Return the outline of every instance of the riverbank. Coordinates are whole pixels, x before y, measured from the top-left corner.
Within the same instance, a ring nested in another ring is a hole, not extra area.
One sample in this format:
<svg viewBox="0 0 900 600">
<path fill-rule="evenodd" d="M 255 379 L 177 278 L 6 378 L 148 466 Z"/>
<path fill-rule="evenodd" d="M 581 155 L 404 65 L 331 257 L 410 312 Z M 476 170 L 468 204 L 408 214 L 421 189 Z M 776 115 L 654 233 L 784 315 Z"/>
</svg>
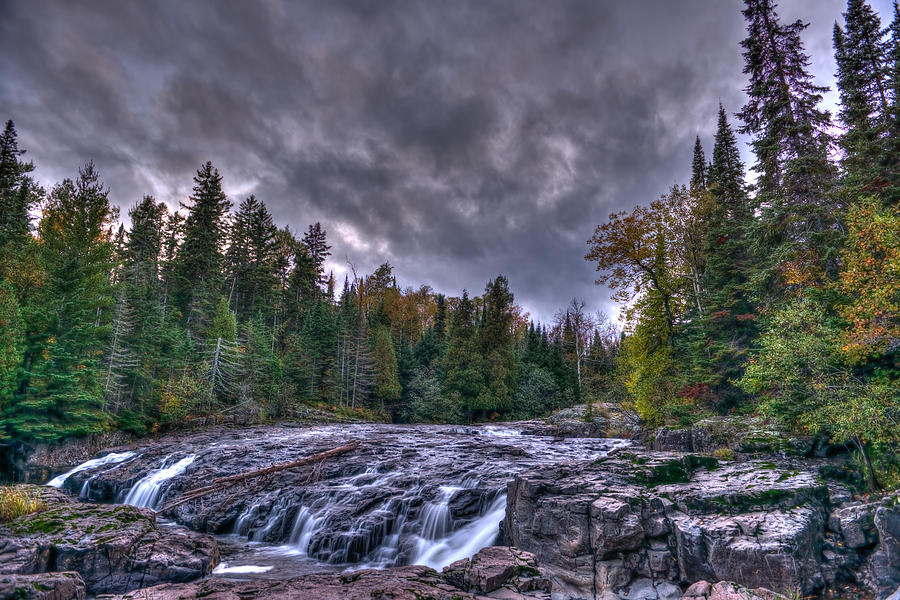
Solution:
<svg viewBox="0 0 900 600">
<path fill-rule="evenodd" d="M 375 424 L 307 427 L 267 426 L 179 433 L 104 453 L 102 459 L 79 467 L 53 483 L 91 503 L 125 503 L 159 509 L 185 492 L 213 480 L 314 453 L 360 439 L 358 451 L 178 506 L 162 515 L 201 535 L 242 547 L 220 574 L 193 587 L 177 587 L 184 594 L 231 593 L 276 597 L 296 588 L 294 573 L 328 570 L 323 589 L 348 591 L 340 571 L 376 568 L 378 574 L 420 563 L 437 571 L 496 542 L 533 552 L 539 573 L 551 584 L 553 598 L 672 600 L 684 598 L 754 598 L 726 594 L 727 582 L 789 594 L 884 599 L 900 586 L 900 512 L 897 495 L 877 498 L 854 497 L 852 467 L 841 459 L 821 457 L 828 452 L 813 440 L 785 440 L 761 424 L 738 436 L 728 421 L 716 420 L 682 432 L 657 432 L 649 447 L 623 440 L 534 434 L 536 423 L 471 426 L 396 426 Z M 373 583 L 392 575 L 366 577 Z"/>
</svg>

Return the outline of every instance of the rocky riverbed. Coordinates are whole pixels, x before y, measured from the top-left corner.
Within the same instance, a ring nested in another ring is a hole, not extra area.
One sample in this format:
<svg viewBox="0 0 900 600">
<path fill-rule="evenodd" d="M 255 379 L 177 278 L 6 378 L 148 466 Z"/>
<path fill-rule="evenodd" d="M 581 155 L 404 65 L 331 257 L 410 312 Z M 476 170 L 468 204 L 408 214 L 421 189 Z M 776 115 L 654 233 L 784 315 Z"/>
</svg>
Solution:
<svg viewBox="0 0 900 600">
<path fill-rule="evenodd" d="M 644 600 L 778 598 L 778 594 L 819 594 L 826 590 L 858 588 L 860 598 L 886 598 L 900 586 L 900 510 L 896 496 L 869 502 L 854 501 L 849 486 L 834 479 L 834 461 L 796 456 L 803 448 L 743 443 L 727 462 L 701 452 L 652 451 L 630 442 L 597 438 L 563 438 L 558 427 L 548 436 L 521 433 L 541 430 L 533 424 L 471 427 L 360 425 L 224 429 L 177 435 L 103 451 L 90 462 L 71 466 L 51 482 L 70 494 L 55 499 L 69 515 L 65 531 L 43 532 L 22 521 L 0 528 L 0 598 L 4 598 L 2 573 L 21 578 L 42 571 L 71 572 L 59 585 L 81 578 L 87 594 L 112 593 L 137 598 L 346 598 L 395 597 L 472 598 L 639 599 Z M 155 515 L 156 511 L 189 490 L 214 480 L 336 447 L 360 439 L 360 448 L 322 463 L 247 481 Z M 115 561 L 94 559 L 22 561 L 24 555 L 87 556 L 108 541 L 96 532 L 118 518 L 135 519 L 122 529 Z M 166 566 L 185 560 L 192 570 L 167 575 Z M 661 434 L 669 446 L 692 435 Z M 466 563 L 478 550 L 498 544 L 504 545 Z M 126 574 L 104 576 L 115 562 Z M 26 519 L 46 519 L 49 513 L 41 513 Z"/>
</svg>

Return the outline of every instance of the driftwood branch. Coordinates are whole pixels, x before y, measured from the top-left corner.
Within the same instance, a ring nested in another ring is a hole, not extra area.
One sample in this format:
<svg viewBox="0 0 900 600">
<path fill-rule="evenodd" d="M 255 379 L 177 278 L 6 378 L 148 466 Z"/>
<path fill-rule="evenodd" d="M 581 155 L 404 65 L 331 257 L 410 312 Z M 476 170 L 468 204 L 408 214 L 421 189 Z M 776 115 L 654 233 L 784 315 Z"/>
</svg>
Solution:
<svg viewBox="0 0 900 600">
<path fill-rule="evenodd" d="M 210 485 L 187 491 L 176 500 L 163 506 L 158 512 L 162 513 L 190 501 L 235 485 L 247 480 L 298 467 L 320 462 L 326 459 L 352 451 L 359 447 L 361 443 L 357 440 L 330 450 L 291 461 L 274 465 L 260 469 L 214 479 Z"/>
</svg>

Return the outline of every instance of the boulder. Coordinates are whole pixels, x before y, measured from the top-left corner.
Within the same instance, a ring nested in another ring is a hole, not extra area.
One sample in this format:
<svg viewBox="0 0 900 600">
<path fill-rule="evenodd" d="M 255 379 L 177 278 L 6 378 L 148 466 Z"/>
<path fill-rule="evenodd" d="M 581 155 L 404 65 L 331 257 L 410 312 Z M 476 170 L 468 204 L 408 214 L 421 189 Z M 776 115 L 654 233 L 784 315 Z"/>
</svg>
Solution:
<svg viewBox="0 0 900 600">
<path fill-rule="evenodd" d="M 538 590 L 550 591 L 550 581 L 542 577 L 533 554 L 509 547 L 495 546 L 482 549 L 470 559 L 463 559 L 445 567 L 442 574 L 444 579 L 458 588 L 471 593 L 488 594 L 506 586 L 516 592 L 526 592 Z"/>
<path fill-rule="evenodd" d="M 590 535 L 591 545 L 597 558 L 602 560 L 622 551 L 633 551 L 641 548 L 644 540 L 644 531 L 640 518 L 640 513 L 635 514 L 628 502 L 614 497 L 601 497 L 590 504 Z"/>
<path fill-rule="evenodd" d="M 656 430 L 652 444 L 653 450 L 664 451 L 690 452 L 693 450 L 692 445 L 692 432 L 690 428 L 674 430 L 661 427 Z"/>
<path fill-rule="evenodd" d="M 869 546 L 878 541 L 878 534 L 874 522 L 874 517 L 877 507 L 874 503 L 849 506 L 835 509 L 829 517 L 828 525 L 831 530 L 841 534 L 847 547 L 857 549 Z"/>
<path fill-rule="evenodd" d="M 787 600 L 787 597 L 764 588 L 751 589 L 731 582 L 722 581 L 712 584 L 706 581 L 698 581 L 689 587 L 681 600 Z"/>
<path fill-rule="evenodd" d="M 86 596 L 86 588 L 85 583 L 78 572 L 58 572 L 54 573 L 0 575 L 0 600 L 84 600 Z"/>
<path fill-rule="evenodd" d="M 802 589 L 808 591 L 824 586 L 819 560 L 822 544 L 822 518 L 819 512 L 811 508 L 801 508 L 791 511 L 754 512 L 731 516 L 678 517 L 676 521 L 677 558 L 682 581 L 688 583 L 700 580 L 739 580 L 741 584 L 750 587 L 764 587 L 782 590 Z"/>
</svg>

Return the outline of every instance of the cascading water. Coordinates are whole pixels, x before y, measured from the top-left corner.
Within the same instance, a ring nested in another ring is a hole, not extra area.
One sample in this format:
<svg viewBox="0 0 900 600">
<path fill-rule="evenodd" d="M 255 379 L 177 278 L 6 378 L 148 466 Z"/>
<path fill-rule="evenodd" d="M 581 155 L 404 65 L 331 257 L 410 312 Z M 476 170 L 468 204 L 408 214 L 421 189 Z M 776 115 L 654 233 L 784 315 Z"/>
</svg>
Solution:
<svg viewBox="0 0 900 600">
<path fill-rule="evenodd" d="M 168 458 L 163 461 L 163 466 L 145 476 L 132 487 L 125 498 L 124 503 L 132 506 L 158 509 L 163 495 L 163 487 L 170 479 L 183 473 L 195 460 L 195 455 L 191 454 L 167 466 Z"/>
<path fill-rule="evenodd" d="M 440 497 L 438 501 L 427 503 L 423 511 L 421 536 L 424 541 L 433 541 L 444 537 L 449 531 L 451 527 L 451 517 L 449 509 L 449 502 L 454 493 L 460 490 L 461 488 L 450 486 L 440 486 Z"/>
<path fill-rule="evenodd" d="M 75 467 L 69 471 L 53 478 L 45 484 L 48 486 L 61 488 L 69 477 L 84 470 L 93 469 L 105 465 L 121 463 L 137 455 L 137 452 L 130 451 L 119 453 L 110 453 L 102 457 L 89 460 Z"/>
<path fill-rule="evenodd" d="M 518 470 L 549 467 L 564 460 L 595 460 L 627 442 L 601 439 L 559 439 L 524 434 L 518 429 L 500 424 L 484 426 L 429 426 L 351 425 L 296 428 L 264 428 L 175 440 L 142 448 L 138 459 L 129 461 L 136 453 L 110 455 L 88 462 L 50 482 L 56 485 L 75 474 L 68 487 L 96 500 L 112 500 L 159 510 L 167 498 L 178 499 L 174 491 L 206 485 L 216 478 L 247 472 L 341 446 L 354 439 L 363 442 L 358 450 L 310 467 L 279 472 L 241 489 L 230 489 L 204 497 L 202 512 L 190 502 L 165 515 L 193 529 L 225 532 L 220 539 L 228 566 L 221 569 L 220 574 L 266 577 L 289 576 L 329 569 L 383 568 L 418 563 L 438 569 L 497 542 L 505 509 L 507 484 Z M 118 461 L 112 468 L 101 466 Z"/>
<path fill-rule="evenodd" d="M 506 494 L 497 497 L 491 504 L 483 515 L 474 521 L 454 531 L 448 532 L 443 536 L 430 539 L 424 536 L 419 541 L 417 554 L 410 562 L 414 564 L 426 565 L 437 570 L 458 560 L 470 557 L 482 548 L 492 545 L 499 535 L 499 523 L 504 518 L 506 503 Z"/>
</svg>

